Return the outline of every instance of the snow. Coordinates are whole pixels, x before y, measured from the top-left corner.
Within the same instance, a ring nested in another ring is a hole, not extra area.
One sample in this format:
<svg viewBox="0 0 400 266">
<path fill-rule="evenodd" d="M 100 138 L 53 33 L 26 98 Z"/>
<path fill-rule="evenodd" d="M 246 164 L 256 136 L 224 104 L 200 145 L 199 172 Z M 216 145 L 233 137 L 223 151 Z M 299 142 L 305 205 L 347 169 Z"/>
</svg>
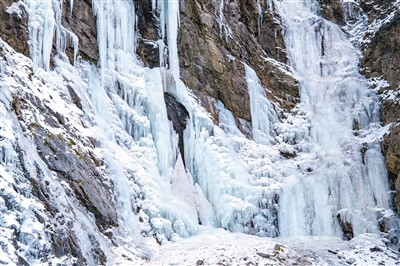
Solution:
<svg viewBox="0 0 400 266">
<path fill-rule="evenodd" d="M 136 261 L 131 264 L 125 261 L 116 264 L 119 265 L 223 265 L 293 265 L 297 264 L 316 265 L 342 265 L 346 264 L 361 265 L 377 265 L 381 263 L 388 265 L 399 265 L 398 255 L 385 247 L 376 235 L 366 234 L 361 235 L 348 242 L 335 237 L 298 237 L 269 239 L 236 233 L 229 233 L 221 229 L 205 228 L 195 236 L 162 246 L 150 262 Z"/>
<path fill-rule="evenodd" d="M 10 14 L 14 14 L 18 16 L 20 19 L 22 14 L 21 5 L 23 5 L 23 3 L 19 1 L 20 2 L 13 2 L 12 5 L 6 8 L 6 12 Z"/>
<path fill-rule="evenodd" d="M 110 1 L 92 0 L 98 28 L 99 65 L 78 59 L 72 67 L 64 53 L 67 41 L 73 41 L 76 55 L 79 44 L 76 35 L 61 26 L 61 1 L 42 1 L 30 0 L 25 2 L 29 18 L 31 60 L 15 52 L 1 40 L 0 71 L 2 86 L 1 94 L 0 144 L 0 192 L 15 201 L 16 210 L 9 210 L 4 202 L 0 202 L 2 215 L 0 237 L 1 251 L 11 263 L 17 263 L 17 254 L 32 264 L 38 264 L 38 251 L 50 248 L 50 240 L 45 234 L 45 225 L 37 220 L 35 213 L 39 213 L 49 224 L 57 224 L 45 211 L 43 203 L 30 195 L 31 187 L 19 170 L 17 148 L 22 150 L 29 173 L 40 182 L 49 182 L 51 198 L 61 214 L 54 220 L 64 220 L 71 227 L 61 226 L 61 230 L 73 230 L 89 264 L 96 265 L 94 242 L 105 254 L 108 265 L 169 264 L 194 264 L 205 259 L 205 264 L 230 263 L 308 263 L 326 265 L 347 263 L 374 263 L 379 259 L 393 264 L 397 255 L 385 248 L 379 237 L 378 218 L 391 218 L 387 174 L 378 142 L 390 127 L 380 127 L 378 100 L 368 81 L 358 73 L 358 52 L 338 26 L 318 16 L 318 1 L 269 1 L 268 8 L 278 11 L 283 20 L 289 60 L 288 65 L 266 58 L 300 81 L 301 103 L 284 115 L 277 105 L 271 103 L 254 70 L 245 63 L 245 74 L 250 98 L 253 138 L 249 140 L 239 131 L 235 117 L 219 100 L 213 100 L 219 121 L 217 126 L 180 78 L 177 41 L 179 22 L 179 2 L 152 0 L 153 9 L 159 12 L 162 32 L 157 44 L 162 52 L 168 47 L 168 63 L 160 52 L 160 68 L 146 69 L 136 56 L 135 8 L 132 1 Z M 59 179 L 46 166 L 33 143 L 33 132 L 28 126 L 35 122 L 50 133 L 73 140 L 72 148 L 91 153 L 105 163 L 98 168 L 114 196 L 119 226 L 101 233 L 93 220 L 93 214 L 83 208 L 74 198 L 68 183 Z M 38 107 L 29 101 L 23 116 L 23 122 L 19 122 L 10 107 L 14 95 L 28 99 L 32 95 L 67 119 L 65 128 L 52 127 L 45 120 Z M 167 116 L 163 92 L 168 92 L 184 105 L 189 114 L 184 135 L 184 159 L 178 150 L 178 136 Z M 337 215 L 344 222 L 352 223 L 355 238 L 348 243 L 340 240 L 343 234 Z M 224 1 L 220 0 L 219 30 L 227 36 L 232 33 L 223 16 Z M 16 227 L 24 234 L 17 250 L 10 239 Z M 77 257 L 47 258 L 54 263 L 72 264 Z M 69 96 L 70 88 L 81 98 L 82 110 L 75 106 Z M 53 41 L 56 40 L 57 55 L 50 69 L 50 57 Z M 18 12 L 16 3 L 8 11 Z M 376 246 L 383 251 L 370 252 Z M 111 239 L 103 233 L 113 233 Z"/>
</svg>

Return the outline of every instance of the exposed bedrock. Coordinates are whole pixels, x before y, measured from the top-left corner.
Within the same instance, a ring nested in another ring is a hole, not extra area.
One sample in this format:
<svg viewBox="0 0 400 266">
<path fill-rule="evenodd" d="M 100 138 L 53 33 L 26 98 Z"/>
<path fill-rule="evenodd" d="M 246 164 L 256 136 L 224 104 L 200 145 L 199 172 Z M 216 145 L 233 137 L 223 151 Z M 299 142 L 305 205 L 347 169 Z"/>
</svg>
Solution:
<svg viewBox="0 0 400 266">
<path fill-rule="evenodd" d="M 222 101 L 227 109 L 233 112 L 239 127 L 242 125 L 241 121 L 251 122 L 250 103 L 243 62 L 250 65 L 256 72 L 265 88 L 269 90 L 267 94 L 269 99 L 275 102 L 279 102 L 284 109 L 290 110 L 299 99 L 297 83 L 286 65 L 286 56 L 282 25 L 280 18 L 272 9 L 264 4 L 259 7 L 256 0 L 238 1 L 222 1 L 189 0 L 180 2 L 180 23 L 178 41 L 178 49 L 181 77 L 184 82 L 195 94 L 206 109 L 217 119 L 212 99 L 217 99 Z M 151 67 L 159 66 L 160 51 L 157 42 L 161 35 L 160 22 L 155 14 L 151 10 L 151 0 L 136 2 L 139 21 L 138 28 L 140 36 L 138 41 L 137 54 L 143 60 L 145 65 Z M 167 53 L 164 49 L 161 53 L 167 62 Z M 244 132 L 249 131 L 244 128 L 240 128 Z"/>
<path fill-rule="evenodd" d="M 8 10 L 7 12 L 7 8 L 13 4 L 14 0 L 2 0 L 0 3 L 0 37 L 11 46 L 18 52 L 23 54 L 29 57 L 29 49 L 28 42 L 29 38 L 28 27 L 28 15 L 23 7 L 18 7 L 19 14 L 14 11 Z"/>
</svg>

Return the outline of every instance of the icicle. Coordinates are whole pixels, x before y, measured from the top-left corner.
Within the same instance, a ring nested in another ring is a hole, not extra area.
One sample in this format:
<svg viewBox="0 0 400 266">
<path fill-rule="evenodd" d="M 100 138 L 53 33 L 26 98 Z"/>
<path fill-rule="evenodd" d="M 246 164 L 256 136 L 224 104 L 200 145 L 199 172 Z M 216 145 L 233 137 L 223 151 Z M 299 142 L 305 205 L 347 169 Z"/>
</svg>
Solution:
<svg viewBox="0 0 400 266">
<path fill-rule="evenodd" d="M 160 67 L 164 67 L 165 65 L 164 58 L 165 60 L 165 45 L 164 40 L 160 39 L 162 40 L 158 40 L 157 42 L 159 53 L 159 61 L 160 63 L 159 62 Z"/>
<path fill-rule="evenodd" d="M 224 104 L 220 101 L 219 100 L 214 102 L 214 104 L 217 110 L 218 115 L 219 127 L 220 127 L 227 133 L 240 136 L 244 136 L 243 135 L 237 127 L 236 122 L 233 115 L 229 110 L 225 108 Z"/>
<path fill-rule="evenodd" d="M 266 0 L 268 8 L 272 13 L 273 10 L 273 0 Z"/>
<path fill-rule="evenodd" d="M 29 13 L 28 31 L 29 29 L 30 42 L 29 42 L 31 58 L 37 66 L 41 67 L 49 71 L 50 63 L 50 57 L 52 48 L 52 44 L 55 26 L 55 22 L 54 13 L 52 8 L 52 4 L 50 0 L 46 0 L 44 1 L 27 1 L 26 4 L 29 9 L 30 15 Z"/>
<path fill-rule="evenodd" d="M 252 68 L 245 64 L 246 75 L 246 79 L 249 91 L 251 112 L 253 129 L 253 139 L 257 142 L 261 143 L 268 144 L 272 141 L 272 125 L 277 119 L 277 115 L 272 105 L 266 97 L 264 89 L 261 85 L 256 73 Z"/>
<path fill-rule="evenodd" d="M 74 0 L 69 0 L 70 2 L 70 14 L 72 14 L 74 2 Z"/>
<path fill-rule="evenodd" d="M 180 76 L 179 71 L 179 62 L 177 45 L 177 41 L 179 22 L 179 1 L 164 1 L 167 5 L 168 15 L 167 26 L 167 31 L 169 55 L 169 64 L 170 70 L 175 79 L 178 80 Z"/>
<path fill-rule="evenodd" d="M 259 12 L 258 21 L 258 37 L 260 40 L 261 28 L 261 27 L 263 19 L 263 11 L 262 7 L 260 3 L 260 0 L 257 0 L 258 12 Z"/>
<path fill-rule="evenodd" d="M 73 60 L 74 60 L 73 64 L 75 65 L 76 58 L 78 53 L 79 47 L 79 38 L 74 34 L 70 34 L 70 38 L 71 38 L 74 50 L 74 56 Z"/>
</svg>

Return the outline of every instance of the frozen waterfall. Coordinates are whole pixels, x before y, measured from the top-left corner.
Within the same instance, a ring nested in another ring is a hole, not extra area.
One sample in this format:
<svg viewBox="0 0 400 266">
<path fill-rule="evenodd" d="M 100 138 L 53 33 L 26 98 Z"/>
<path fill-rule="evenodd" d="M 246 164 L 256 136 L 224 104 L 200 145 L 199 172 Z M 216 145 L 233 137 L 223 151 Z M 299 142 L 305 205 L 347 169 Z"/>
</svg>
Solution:
<svg viewBox="0 0 400 266">
<path fill-rule="evenodd" d="M 350 238 L 357 234 L 379 232 L 378 218 L 390 207 L 386 167 L 375 132 L 380 129 L 379 107 L 376 96 L 363 76 L 358 73 L 358 60 L 357 51 L 337 25 L 322 18 L 319 13 L 320 8 L 317 0 L 292 1 L 288 0 L 268 0 L 268 8 L 279 13 L 285 26 L 285 39 L 289 64 L 299 82 L 301 101 L 290 113 L 286 113 L 270 100 L 254 69 L 243 61 L 250 102 L 251 122 L 249 131 L 252 139 L 240 131 L 233 113 L 218 99 L 211 99 L 219 121 L 214 120 L 180 78 L 178 50 L 179 0 L 152 0 L 152 8 L 159 17 L 159 39 L 153 42 L 159 49 L 160 68 L 145 68 L 136 53 L 138 35 L 136 31 L 136 13 L 134 1 L 108 0 L 93 0 L 93 11 L 96 15 L 99 53 L 99 63 L 80 60 L 67 64 L 66 43 L 72 40 L 75 58 L 79 44 L 76 36 L 63 27 L 60 20 L 63 0 L 25 0 L 29 18 L 30 55 L 35 68 L 42 68 L 43 84 L 49 84 L 49 90 L 60 90 L 63 96 L 70 87 L 80 95 L 83 103 L 82 114 L 65 111 L 65 116 L 80 117 L 86 126 L 82 131 L 89 132 L 96 141 L 94 152 L 104 160 L 104 170 L 112 185 L 119 225 L 110 230 L 117 236 L 120 246 L 131 242 L 140 247 L 147 237 L 154 237 L 161 244 L 197 233 L 202 226 L 221 227 L 231 231 L 270 237 L 300 235 L 333 235 Z M 82 232 L 82 244 L 89 237 L 83 228 L 88 227 L 111 259 L 111 244 L 90 219 L 93 214 L 81 210 L 78 216 L 71 214 L 77 235 Z M 171 97 L 187 111 L 186 125 L 180 138 L 169 119 L 165 95 Z M 220 0 L 218 19 L 220 35 L 231 38 L 233 34 L 223 13 L 226 1 Z M 259 10 L 258 31 L 262 25 L 262 1 L 257 1 Z M 45 174 L 47 178 L 57 182 L 49 169 Z M 50 83 L 54 76 L 60 77 L 60 84 Z M 40 161 L 40 156 L 35 156 L 32 161 Z M 168 48 L 168 62 L 164 57 Z M 74 202 L 65 200 L 65 206 Z M 53 41 L 57 50 L 53 54 Z M 60 191 L 66 188 L 58 185 Z"/>
<path fill-rule="evenodd" d="M 281 235 L 342 235 L 341 225 L 354 232 L 343 232 L 358 235 L 367 232 L 378 233 L 377 218 L 380 212 L 389 208 L 387 174 L 378 140 L 365 137 L 379 128 L 379 108 L 376 97 L 369 87 L 365 79 L 358 72 L 358 61 L 357 52 L 340 28 L 335 24 L 324 19 L 319 14 L 319 1 L 284 1 L 275 1 L 275 6 L 281 16 L 286 27 L 285 38 L 289 61 L 300 83 L 301 102 L 299 107 L 309 125 L 309 142 L 307 147 L 299 153 L 293 163 L 305 163 L 310 166 L 305 173 L 289 173 L 284 181 L 279 206 L 279 227 Z"/>
</svg>

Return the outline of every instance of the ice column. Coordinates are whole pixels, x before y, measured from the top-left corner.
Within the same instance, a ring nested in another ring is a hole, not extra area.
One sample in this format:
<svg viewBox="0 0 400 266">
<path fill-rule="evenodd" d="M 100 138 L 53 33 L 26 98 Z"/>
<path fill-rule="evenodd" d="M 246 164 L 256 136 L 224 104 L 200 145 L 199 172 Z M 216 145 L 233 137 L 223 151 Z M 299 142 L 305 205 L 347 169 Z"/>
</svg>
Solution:
<svg viewBox="0 0 400 266">
<path fill-rule="evenodd" d="M 49 70 L 50 64 L 50 59 L 52 47 L 54 31 L 56 22 L 54 17 L 54 13 L 51 0 L 44 0 L 40 1 L 34 0 L 29 0 L 25 2 L 30 11 L 28 24 L 30 41 L 29 39 L 30 55 L 33 61 L 36 65 L 45 69 L 45 70 Z"/>
<path fill-rule="evenodd" d="M 253 140 L 259 143 L 268 144 L 274 139 L 271 137 L 272 131 L 272 125 L 277 119 L 277 115 L 270 101 L 266 97 L 265 90 L 261 85 L 256 73 L 252 68 L 245 64 L 246 78 L 247 83 L 249 92 L 251 113 L 253 130 Z"/>
<path fill-rule="evenodd" d="M 152 0 L 153 9 L 158 9 L 160 13 L 161 29 L 162 40 L 165 40 L 167 36 L 167 42 L 169 53 L 169 68 L 175 79 L 175 80 L 179 80 L 179 62 L 177 44 L 177 39 L 179 23 L 179 1 L 171 0 Z M 167 32 L 164 32 L 166 28 Z M 160 54 L 162 51 L 160 48 Z"/>
</svg>

